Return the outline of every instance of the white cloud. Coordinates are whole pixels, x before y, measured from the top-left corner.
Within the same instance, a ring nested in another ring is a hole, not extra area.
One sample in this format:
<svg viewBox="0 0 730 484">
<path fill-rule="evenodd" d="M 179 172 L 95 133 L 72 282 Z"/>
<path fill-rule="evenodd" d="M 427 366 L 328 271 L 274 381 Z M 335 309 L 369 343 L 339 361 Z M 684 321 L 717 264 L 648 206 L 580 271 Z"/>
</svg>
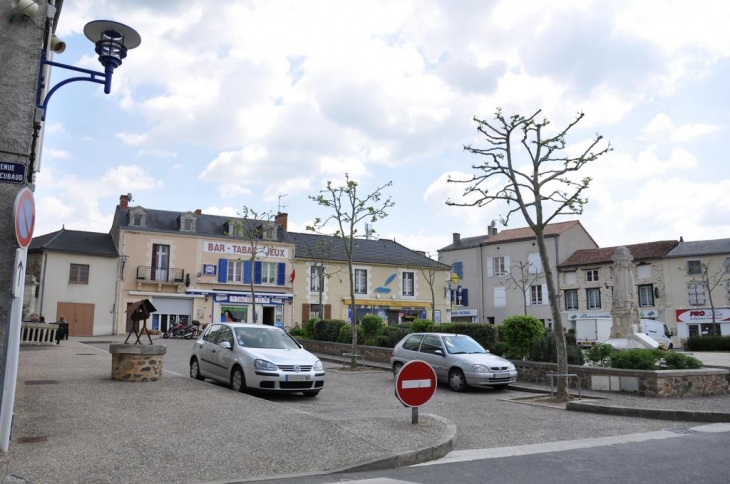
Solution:
<svg viewBox="0 0 730 484">
<path fill-rule="evenodd" d="M 176 151 L 161 149 L 142 149 L 137 152 L 137 156 L 144 156 L 162 158 L 175 158 L 179 155 Z"/>
<path fill-rule="evenodd" d="M 59 159 L 68 159 L 72 157 L 72 156 L 68 151 L 64 150 L 60 150 L 48 148 L 44 148 L 43 153 L 44 155 Z"/>
<path fill-rule="evenodd" d="M 647 126 L 642 129 L 642 133 L 648 137 L 657 137 L 662 136 L 677 142 L 683 142 L 691 140 L 698 137 L 714 133 L 723 129 L 723 127 L 704 123 L 691 124 L 687 124 L 680 126 L 675 126 L 670 117 L 663 113 L 659 113 L 651 120 Z"/>
</svg>

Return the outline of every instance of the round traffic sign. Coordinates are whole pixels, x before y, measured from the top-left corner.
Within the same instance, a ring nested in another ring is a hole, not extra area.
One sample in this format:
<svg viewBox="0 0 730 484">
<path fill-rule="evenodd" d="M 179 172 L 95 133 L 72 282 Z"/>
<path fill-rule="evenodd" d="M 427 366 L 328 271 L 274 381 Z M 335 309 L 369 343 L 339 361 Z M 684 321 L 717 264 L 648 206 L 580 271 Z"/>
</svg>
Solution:
<svg viewBox="0 0 730 484">
<path fill-rule="evenodd" d="M 35 221 L 35 205 L 32 191 L 29 188 L 25 187 L 20 190 L 16 196 L 14 207 L 14 221 L 16 238 L 21 248 L 27 248 L 32 239 Z"/>
<path fill-rule="evenodd" d="M 424 404 L 432 397 L 436 390 L 436 376 L 435 372 L 431 366 L 425 362 L 420 360 L 414 360 L 405 364 L 396 376 L 395 387 L 395 392 L 397 397 L 404 406 L 413 407 L 418 407 Z"/>
</svg>

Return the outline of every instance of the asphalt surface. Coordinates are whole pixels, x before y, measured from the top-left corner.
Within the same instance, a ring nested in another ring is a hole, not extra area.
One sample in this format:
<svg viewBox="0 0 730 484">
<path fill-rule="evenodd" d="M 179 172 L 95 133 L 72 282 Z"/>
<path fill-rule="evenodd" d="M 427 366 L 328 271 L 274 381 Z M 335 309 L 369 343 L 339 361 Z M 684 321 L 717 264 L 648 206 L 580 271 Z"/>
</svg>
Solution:
<svg viewBox="0 0 730 484">
<path fill-rule="evenodd" d="M 521 386 L 503 392 L 477 388 L 460 395 L 440 386 L 432 399 L 419 410 L 419 424 L 411 424 L 411 411 L 396 400 L 391 372 L 373 366 L 358 372 L 343 370 L 339 362 L 326 362 L 326 386 L 316 399 L 297 395 L 241 394 L 209 381 L 199 382 L 188 377 L 188 361 L 193 341 L 153 339 L 167 347 L 162 381 L 147 383 L 113 382 L 108 344 L 123 342 L 126 336 L 71 338 L 58 346 L 21 348 L 13 430 L 9 453 L 0 459 L 0 472 L 4 483 L 26 482 L 37 483 L 204 483 L 243 482 L 326 473 L 391 468 L 438 458 L 452 450 L 485 449 L 634 434 L 665 429 L 688 429 L 698 424 L 689 420 L 675 421 L 575 412 L 531 402 L 527 390 L 545 392 L 546 388 Z M 649 417 L 652 410 L 684 410 L 688 412 L 710 412 L 730 417 L 730 397 L 678 399 L 646 399 L 629 395 L 583 392 L 594 401 L 617 408 L 642 408 Z M 730 366 L 730 355 L 722 355 L 710 364 Z"/>
</svg>

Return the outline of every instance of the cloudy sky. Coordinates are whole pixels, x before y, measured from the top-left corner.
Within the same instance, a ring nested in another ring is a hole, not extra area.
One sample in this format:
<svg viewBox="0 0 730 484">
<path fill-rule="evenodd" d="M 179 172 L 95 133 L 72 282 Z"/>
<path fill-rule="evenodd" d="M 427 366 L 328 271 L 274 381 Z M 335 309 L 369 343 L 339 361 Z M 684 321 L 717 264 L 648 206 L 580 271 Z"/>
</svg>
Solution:
<svg viewBox="0 0 730 484">
<path fill-rule="evenodd" d="M 584 214 L 557 220 L 579 219 L 601 247 L 669 239 L 701 240 L 730 237 L 730 170 L 725 143 L 730 127 L 730 2 L 722 1 L 387 1 L 230 1 L 226 2 L 65 0 L 57 33 L 69 46 L 54 61 L 100 70 L 92 45 L 81 33 L 87 21 L 111 19 L 135 28 L 143 39 L 114 75 L 111 95 L 104 95 L 100 85 L 73 83 L 56 92 L 49 105 L 41 169 L 36 184 L 37 235 L 65 228 L 108 232 L 120 194 L 132 193 L 134 206 L 235 216 L 244 207 L 289 213 L 289 230 L 301 231 L 316 218 L 328 215 L 311 200 L 331 180 L 336 184 L 348 173 L 365 194 L 391 181 L 383 193 L 395 202 L 387 217 L 374 225 L 378 235 L 432 254 L 451 242 L 454 231 L 465 237 L 486 233 L 489 223 L 508 212 L 503 204 L 478 208 L 448 207 L 445 200 L 460 201 L 462 187 L 446 179 L 469 177 L 480 157 L 463 151 L 463 146 L 487 147 L 472 118 L 490 119 L 498 106 L 506 115 L 542 112 L 557 130 L 583 111 L 585 117 L 568 138 L 569 148 L 580 148 L 598 133 L 611 143 L 614 150 L 580 172 L 593 178 Z M 515 216 L 508 227 L 521 228 L 526 222 Z M 54 70 L 53 82 L 66 78 L 64 71 Z"/>
</svg>

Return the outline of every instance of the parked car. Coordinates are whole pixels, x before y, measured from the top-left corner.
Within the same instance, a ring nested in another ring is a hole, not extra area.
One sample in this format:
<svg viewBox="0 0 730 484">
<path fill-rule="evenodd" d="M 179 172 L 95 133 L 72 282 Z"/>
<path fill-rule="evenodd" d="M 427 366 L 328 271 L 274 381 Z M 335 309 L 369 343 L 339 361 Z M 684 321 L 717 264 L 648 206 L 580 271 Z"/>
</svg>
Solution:
<svg viewBox="0 0 730 484">
<path fill-rule="evenodd" d="M 193 353 L 190 359 L 190 376 L 198 380 L 207 378 L 228 384 L 236 391 L 244 392 L 248 389 L 282 392 L 301 392 L 306 396 L 315 397 L 324 386 L 325 373 L 322 363 L 318 358 L 304 349 L 298 342 L 282 329 L 276 327 L 258 324 L 234 323 L 210 324 L 193 346 Z"/>
<path fill-rule="evenodd" d="M 395 376 L 406 363 L 416 359 L 424 361 L 433 368 L 439 381 L 447 382 L 452 390 L 458 392 L 465 391 L 468 386 L 491 387 L 498 390 L 504 389 L 511 383 L 516 382 L 517 374 L 515 366 L 507 360 L 490 353 L 469 336 L 458 334 L 434 333 L 414 333 L 406 336 L 395 346 L 390 362 Z"/>
</svg>

